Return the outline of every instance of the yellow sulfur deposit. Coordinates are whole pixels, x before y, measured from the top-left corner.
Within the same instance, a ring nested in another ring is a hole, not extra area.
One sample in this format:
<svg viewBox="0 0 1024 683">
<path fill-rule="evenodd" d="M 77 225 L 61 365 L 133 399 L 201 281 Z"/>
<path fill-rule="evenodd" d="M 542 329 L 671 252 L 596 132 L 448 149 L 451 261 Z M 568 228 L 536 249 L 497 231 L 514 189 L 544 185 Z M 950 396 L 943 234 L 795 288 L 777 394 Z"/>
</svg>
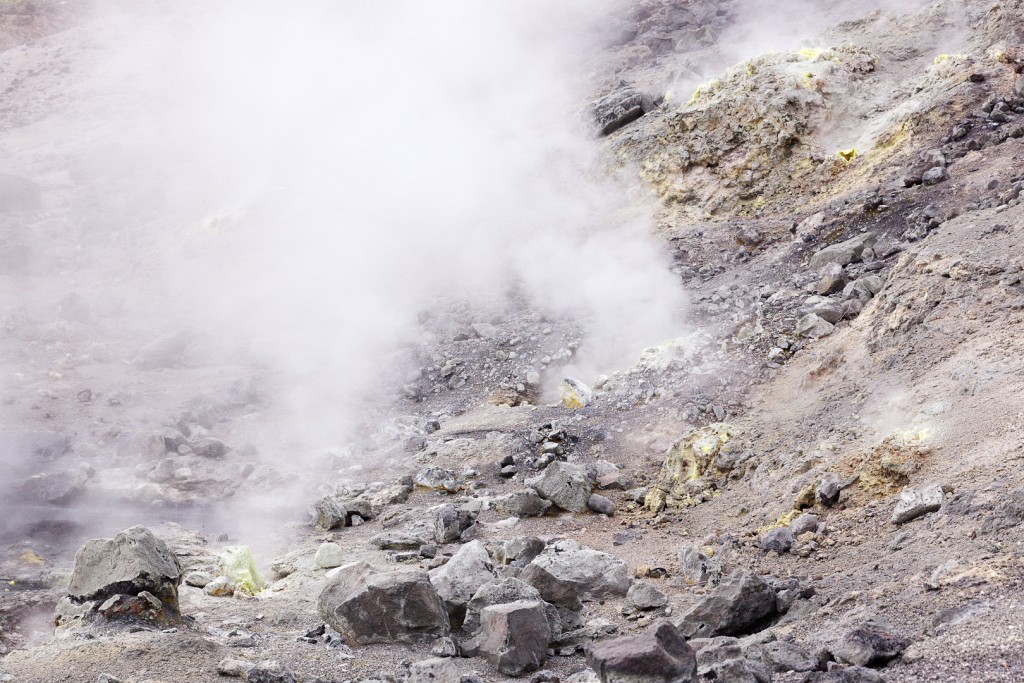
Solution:
<svg viewBox="0 0 1024 683">
<path fill-rule="evenodd" d="M 20 560 L 28 564 L 39 565 L 44 564 L 44 561 L 34 550 L 30 549 L 20 554 Z"/>
<path fill-rule="evenodd" d="M 249 595 L 254 595 L 265 588 L 265 583 L 258 571 L 254 557 L 251 550 L 248 546 L 230 546 L 224 548 L 219 555 L 223 566 L 223 574 L 232 581 L 235 586 L 236 591 L 241 591 Z"/>
<path fill-rule="evenodd" d="M 698 504 L 701 498 L 715 495 L 715 482 L 720 474 L 715 462 L 723 447 L 733 436 L 732 427 L 721 422 L 692 431 L 673 445 L 664 462 L 657 486 L 652 487 L 645 500 L 645 505 L 654 513 L 667 507 L 681 507 Z"/>
<path fill-rule="evenodd" d="M 851 161 L 857 157 L 858 153 L 856 149 L 852 148 L 844 150 L 839 150 L 836 154 L 846 161 Z"/>
</svg>

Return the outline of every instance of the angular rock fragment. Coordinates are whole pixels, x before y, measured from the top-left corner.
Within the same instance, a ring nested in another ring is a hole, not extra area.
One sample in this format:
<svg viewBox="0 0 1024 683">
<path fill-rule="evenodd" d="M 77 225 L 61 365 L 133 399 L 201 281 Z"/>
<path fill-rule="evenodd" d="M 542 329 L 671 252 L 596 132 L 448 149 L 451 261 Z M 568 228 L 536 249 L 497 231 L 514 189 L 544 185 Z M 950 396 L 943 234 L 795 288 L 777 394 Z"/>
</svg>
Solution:
<svg viewBox="0 0 1024 683">
<path fill-rule="evenodd" d="M 809 313 L 799 320 L 795 329 L 795 333 L 800 336 L 813 339 L 821 338 L 830 335 L 834 329 L 834 325 L 813 313 Z"/>
<path fill-rule="evenodd" d="M 627 602 L 635 608 L 639 610 L 647 610 L 656 609 L 665 606 L 668 602 L 667 595 L 650 583 L 646 582 L 634 582 L 627 593 Z"/>
<path fill-rule="evenodd" d="M 368 564 L 358 562 L 343 567 L 328 583 L 319 596 L 318 609 L 323 620 L 338 632 L 348 645 L 394 642 L 412 643 L 433 641 L 436 637 L 448 635 L 449 621 L 447 609 L 424 571 L 374 572 Z"/>
<path fill-rule="evenodd" d="M 569 606 L 576 602 L 560 593 L 567 589 L 574 595 L 584 599 L 597 600 L 607 597 L 626 595 L 632 582 L 626 563 L 611 555 L 590 549 L 570 540 L 564 540 L 550 545 L 523 570 L 520 578 L 538 588 L 548 602 Z"/>
<path fill-rule="evenodd" d="M 516 578 L 507 577 L 499 579 L 495 579 L 481 586 L 467 603 L 465 617 L 462 628 L 466 633 L 473 634 L 479 630 L 480 624 L 480 613 L 484 608 L 494 605 L 523 601 L 543 601 L 540 592 L 534 587 Z"/>
<path fill-rule="evenodd" d="M 448 562 L 437 568 L 430 570 L 429 575 L 430 580 L 435 589 L 447 606 L 449 614 L 461 621 L 467 605 L 481 587 L 496 577 L 494 569 L 486 549 L 480 541 L 472 541 L 460 548 Z"/>
<path fill-rule="evenodd" d="M 938 511 L 944 502 L 943 488 L 936 483 L 920 489 L 916 490 L 906 490 L 900 493 L 900 498 L 895 507 L 891 520 L 893 524 L 902 524 L 928 513 Z"/>
<path fill-rule="evenodd" d="M 553 462 L 541 474 L 534 478 L 527 480 L 526 484 L 534 489 L 543 498 L 550 501 L 556 506 L 561 509 L 573 512 L 584 512 L 588 509 L 587 504 L 592 492 L 592 486 L 586 471 L 582 466 L 561 462 Z"/>
<path fill-rule="evenodd" d="M 826 507 L 831 507 L 838 503 L 842 489 L 839 479 L 833 473 L 826 473 L 822 477 L 816 491 L 816 495 L 819 502 Z"/>
<path fill-rule="evenodd" d="M 910 644 L 910 640 L 897 636 L 878 624 L 868 623 L 845 634 L 838 642 L 831 646 L 830 650 L 837 660 L 859 667 L 880 666 L 899 656 Z"/>
<path fill-rule="evenodd" d="M 943 182 L 949 179 L 950 177 L 949 171 L 943 167 L 937 167 L 927 170 L 922 176 L 922 183 L 927 186 L 935 185 Z"/>
<path fill-rule="evenodd" d="M 347 525 L 347 514 L 345 509 L 334 496 L 327 496 L 317 501 L 313 506 L 311 513 L 313 519 L 314 529 L 321 531 L 327 531 Z"/>
<path fill-rule="evenodd" d="M 763 535 L 760 541 L 760 547 L 766 551 L 773 551 L 782 554 L 788 552 L 795 542 L 794 532 L 787 528 L 778 528 L 770 531 Z"/>
<path fill-rule="evenodd" d="M 470 528 L 475 522 L 477 513 L 450 504 L 445 504 L 436 510 L 434 516 L 434 539 L 437 543 L 444 544 L 451 543 L 459 539 L 463 532 Z"/>
<path fill-rule="evenodd" d="M 875 670 L 863 667 L 837 667 L 825 672 L 812 672 L 804 679 L 804 683 L 884 683 L 883 677 Z"/>
<path fill-rule="evenodd" d="M 36 475 L 26 480 L 21 486 L 16 495 L 20 498 L 33 503 L 42 503 L 61 506 L 69 505 L 82 496 L 89 478 L 88 472 L 80 468 Z"/>
<path fill-rule="evenodd" d="M 398 531 L 385 531 L 373 536 L 370 540 L 371 544 L 383 550 L 417 550 L 427 542 L 423 537 L 414 534 Z"/>
<path fill-rule="evenodd" d="M 265 660 L 258 663 L 246 672 L 245 679 L 248 683 L 298 683 L 298 679 L 288 666 L 276 660 Z"/>
<path fill-rule="evenodd" d="M 606 515 L 607 516 L 614 516 L 615 510 L 615 505 L 611 500 L 604 496 L 597 494 L 592 494 L 588 499 L 587 504 L 588 508 L 597 513 Z"/>
<path fill-rule="evenodd" d="M 761 646 L 761 660 L 774 672 L 808 672 L 816 670 L 820 667 L 819 661 L 803 648 L 793 643 L 785 641 L 774 641 Z"/>
<path fill-rule="evenodd" d="M 695 653 L 676 628 L 667 620 L 662 620 L 650 630 L 644 634 L 597 642 L 587 649 L 587 663 L 597 674 L 602 683 L 697 683 L 697 665 Z"/>
<path fill-rule="evenodd" d="M 458 492 L 458 484 L 454 472 L 449 470 L 437 467 L 428 467 L 418 473 L 414 479 L 414 483 L 418 486 L 430 489 L 450 493 Z"/>
<path fill-rule="evenodd" d="M 552 506 L 551 502 L 542 498 L 534 489 L 526 489 L 492 500 L 491 506 L 499 513 L 517 517 L 536 517 L 543 516 Z"/>
<path fill-rule="evenodd" d="M 409 675 L 405 683 L 459 683 L 462 678 L 458 668 L 450 658 L 435 657 L 413 663 L 409 668 Z"/>
<path fill-rule="evenodd" d="M 876 239 L 874 233 L 865 233 L 840 243 L 826 247 L 815 253 L 810 259 L 809 266 L 812 270 L 818 271 L 825 265 L 834 263 L 843 266 L 859 261 L 865 249 L 875 243 Z"/>
<path fill-rule="evenodd" d="M 692 585 L 716 584 L 722 576 L 722 564 L 720 559 L 716 557 L 709 557 L 696 547 L 685 546 L 677 552 L 681 577 Z"/>
<path fill-rule="evenodd" d="M 776 614 L 775 592 L 761 577 L 749 571 L 739 570 L 724 578 L 714 591 L 678 618 L 675 623 L 686 638 L 703 638 L 721 635 L 742 635 L 754 631 L 768 623 Z"/>
<path fill-rule="evenodd" d="M 641 92 L 621 82 L 618 89 L 593 102 L 589 108 L 591 116 L 596 124 L 601 135 L 608 135 L 628 124 L 640 118 L 644 113 L 644 97 Z"/>
<path fill-rule="evenodd" d="M 541 601 L 520 601 L 511 603 L 486 607 L 480 613 L 481 624 L 479 646 L 480 654 L 501 673 L 512 676 L 539 669 L 547 658 L 547 649 L 552 637 L 544 606 Z"/>
</svg>

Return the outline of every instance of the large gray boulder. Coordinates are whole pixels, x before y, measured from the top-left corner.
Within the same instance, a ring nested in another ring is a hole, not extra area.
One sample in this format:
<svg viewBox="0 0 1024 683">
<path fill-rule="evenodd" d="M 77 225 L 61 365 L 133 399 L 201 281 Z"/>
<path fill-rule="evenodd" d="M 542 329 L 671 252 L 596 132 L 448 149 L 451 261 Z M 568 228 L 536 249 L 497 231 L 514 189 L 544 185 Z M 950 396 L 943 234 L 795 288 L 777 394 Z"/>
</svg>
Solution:
<svg viewBox="0 0 1024 683">
<path fill-rule="evenodd" d="M 495 578 L 495 572 L 486 548 L 480 541 L 473 541 L 461 547 L 447 563 L 430 571 L 429 576 L 431 582 L 438 594 L 446 604 L 449 614 L 453 616 L 461 616 L 468 604 L 480 587 Z"/>
<path fill-rule="evenodd" d="M 182 580 L 182 570 L 178 559 L 165 542 L 159 539 L 146 527 L 136 526 L 119 533 L 112 539 L 88 541 L 76 554 L 75 563 L 68 590 L 68 596 L 73 603 L 82 604 L 90 601 L 95 604 L 95 610 L 108 618 L 123 618 L 168 623 L 180 620 L 177 588 Z"/>
<path fill-rule="evenodd" d="M 626 563 L 612 555 L 591 549 L 571 540 L 564 540 L 550 545 L 527 566 L 520 575 L 521 579 L 538 588 L 546 601 L 572 608 L 574 602 L 561 592 L 569 590 L 580 599 L 599 600 L 608 597 L 621 597 L 626 595 L 632 582 Z"/>
<path fill-rule="evenodd" d="M 439 597 L 426 572 L 416 571 L 376 572 L 366 563 L 358 562 L 341 568 L 325 587 L 319 596 L 318 609 L 323 620 L 340 634 L 348 645 L 396 642 L 408 643 L 427 642 L 448 634 L 450 629 L 448 613 L 443 600 Z"/>
<path fill-rule="evenodd" d="M 647 633 L 602 641 L 594 644 L 587 650 L 587 662 L 603 683 L 697 683 L 697 665 L 695 653 L 676 628 L 667 620 L 661 620 Z"/>
<path fill-rule="evenodd" d="M 768 623 L 776 614 L 775 592 L 759 575 L 740 569 L 724 578 L 714 591 L 679 617 L 675 624 L 686 638 L 707 638 L 723 635 L 742 635 L 751 632 Z"/>
<path fill-rule="evenodd" d="M 518 601 L 511 603 L 486 607 L 481 612 L 481 625 L 479 645 L 480 654 L 501 673 L 511 676 L 516 676 L 539 669 L 546 660 L 548 646 L 552 638 L 551 630 L 546 616 L 544 604 L 539 601 Z"/>
<path fill-rule="evenodd" d="M 584 467 L 578 465 L 557 461 L 550 464 L 537 476 L 526 481 L 527 486 L 532 487 L 542 497 L 561 509 L 573 512 L 585 512 L 588 508 L 588 501 L 592 492 L 592 485 Z"/>
</svg>

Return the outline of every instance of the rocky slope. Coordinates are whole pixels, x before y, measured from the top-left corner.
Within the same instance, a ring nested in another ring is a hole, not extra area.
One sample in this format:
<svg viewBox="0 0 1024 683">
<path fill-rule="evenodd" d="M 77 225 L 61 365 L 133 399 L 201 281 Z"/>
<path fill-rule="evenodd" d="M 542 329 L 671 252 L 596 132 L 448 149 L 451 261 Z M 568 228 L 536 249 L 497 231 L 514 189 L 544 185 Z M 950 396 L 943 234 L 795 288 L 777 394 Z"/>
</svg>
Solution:
<svg viewBox="0 0 1024 683">
<path fill-rule="evenodd" d="M 396 680 L 530 680 L 1016 681 L 1024 677 L 1024 620 L 1019 616 L 1024 512 L 1020 410 L 1024 270 L 1017 233 L 1024 225 L 1024 3 L 940 2 L 870 11 L 851 3 L 821 4 L 821 30 L 803 42 L 752 54 L 745 4 L 651 0 L 623 7 L 605 23 L 607 45 L 589 58 L 594 102 L 584 107 L 608 172 L 637 188 L 637 202 L 654 208 L 658 234 L 691 301 L 687 334 L 637 352 L 638 362 L 604 377 L 581 377 L 547 393 L 587 341 L 577 321 L 548 319 L 525 304 L 496 316 L 452 303 L 424 317 L 411 375 L 381 377 L 385 392 L 361 412 L 362 438 L 316 453 L 316 470 L 292 468 L 277 446 L 258 441 L 259 427 L 282 410 L 271 372 L 205 354 L 211 342 L 191 329 L 156 338 L 122 323 L 106 283 L 75 255 L 91 233 L 74 219 L 83 202 L 114 202 L 88 168 L 73 170 L 44 144 L 68 108 L 95 106 L 74 71 L 113 31 L 111 25 L 14 2 L 24 19 L 3 36 L 18 45 L 0 53 L 5 101 L 0 139 L 11 160 L 0 179 L 4 366 L 3 492 L 0 559 L 0 679 L 13 681 Z M 88 537 L 115 538 L 110 544 L 74 553 Z M 40 233 L 55 250 L 38 251 Z"/>
</svg>

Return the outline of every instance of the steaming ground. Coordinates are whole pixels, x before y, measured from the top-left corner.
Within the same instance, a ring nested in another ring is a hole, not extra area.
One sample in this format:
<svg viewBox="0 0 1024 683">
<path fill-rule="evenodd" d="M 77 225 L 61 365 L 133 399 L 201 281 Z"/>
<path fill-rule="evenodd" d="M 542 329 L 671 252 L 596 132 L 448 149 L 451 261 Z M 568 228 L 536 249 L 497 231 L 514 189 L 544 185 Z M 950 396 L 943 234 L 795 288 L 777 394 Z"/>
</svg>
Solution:
<svg viewBox="0 0 1024 683">
<path fill-rule="evenodd" d="M 439 502 L 479 503 L 518 490 L 541 468 L 539 451 L 557 440 L 568 463 L 618 465 L 622 488 L 605 489 L 616 516 L 565 512 L 511 522 L 492 508 L 480 513 L 478 536 L 491 550 L 517 537 L 569 538 L 624 559 L 640 582 L 665 591 L 673 619 L 712 590 L 687 581 L 677 551 L 690 545 L 734 568 L 797 579 L 815 593 L 742 644 L 744 658 L 761 661 L 766 642 L 787 642 L 816 657 L 851 629 L 875 620 L 912 644 L 878 674 L 888 681 L 1018 680 L 1024 673 L 1018 598 L 1021 579 L 1020 374 L 1020 201 L 1022 8 L 1019 3 L 789 3 L 766 14 L 763 3 L 650 2 L 595 8 L 584 3 L 305 4 L 301 9 L 234 3 L 153 3 L 90 7 L 13 3 L 0 7 L 0 119 L 1 463 L 0 577 L 15 582 L 0 597 L 0 673 L 18 681 L 93 681 L 104 671 L 125 680 L 215 680 L 223 658 L 285 661 L 303 681 L 403 677 L 402 661 L 427 659 L 431 645 L 336 649 L 295 639 L 322 622 L 315 603 L 326 579 L 312 559 L 321 541 L 338 542 L 347 559 L 395 568 L 368 540 L 385 529 L 415 529 Z M 213 568 L 224 544 L 249 544 L 273 584 L 254 600 L 217 598 L 183 585 L 181 610 L 196 621 L 177 632 L 54 633 L 51 620 L 81 542 L 135 524 L 151 526 L 192 569 Z M 320 533 L 308 524 L 306 509 L 320 495 L 375 489 L 430 466 L 449 469 L 460 481 L 455 496 L 420 490 L 355 527 Z M 683 490 L 661 475 L 667 451 L 678 438 L 712 423 L 729 423 L 734 438 L 714 469 Z M 644 93 L 643 115 L 605 137 L 595 137 L 587 103 L 632 86 Z M 631 612 L 616 598 L 585 604 L 583 622 L 625 634 L 645 632 L 658 612 Z M 846 284 L 816 300 L 823 277 L 808 261 L 824 247 L 867 235 L 874 241 L 835 274 Z M 900 490 L 934 483 L 946 489 L 942 508 L 901 526 L 889 521 Z M 761 549 L 766 533 L 790 524 L 797 508 L 818 515 L 823 526 L 782 554 Z M 904 181 L 930 149 L 940 149 L 949 177 L 934 184 Z M 595 385 L 595 400 L 578 411 L 557 402 L 565 375 Z M 812 493 L 828 474 L 846 483 L 838 506 L 824 506 Z M 553 657 L 546 665 L 564 680 L 587 666 L 580 653 Z M 775 670 L 775 681 L 830 680 L 825 672 Z M 455 668 L 505 680 L 480 658 L 459 659 Z M 410 566 L 436 566 L 461 546 L 451 543 Z M 518 472 L 498 476 L 507 455 Z M 661 490 L 669 507 L 650 505 Z"/>
</svg>

